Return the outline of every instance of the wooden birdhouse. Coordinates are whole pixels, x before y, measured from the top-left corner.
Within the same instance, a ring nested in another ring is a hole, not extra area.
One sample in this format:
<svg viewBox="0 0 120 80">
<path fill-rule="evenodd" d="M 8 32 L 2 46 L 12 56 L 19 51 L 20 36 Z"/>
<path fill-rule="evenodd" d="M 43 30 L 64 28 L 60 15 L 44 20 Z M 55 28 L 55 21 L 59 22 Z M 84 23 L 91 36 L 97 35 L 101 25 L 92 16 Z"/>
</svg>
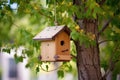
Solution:
<svg viewBox="0 0 120 80">
<path fill-rule="evenodd" d="M 70 49 L 70 30 L 66 27 L 68 26 L 55 26 L 51 27 L 47 27 L 33 38 L 34 40 L 38 40 L 41 41 L 41 48 L 40 46 L 41 50 L 41 56 L 40 54 L 41 61 L 67 61 L 71 60 Z"/>
</svg>

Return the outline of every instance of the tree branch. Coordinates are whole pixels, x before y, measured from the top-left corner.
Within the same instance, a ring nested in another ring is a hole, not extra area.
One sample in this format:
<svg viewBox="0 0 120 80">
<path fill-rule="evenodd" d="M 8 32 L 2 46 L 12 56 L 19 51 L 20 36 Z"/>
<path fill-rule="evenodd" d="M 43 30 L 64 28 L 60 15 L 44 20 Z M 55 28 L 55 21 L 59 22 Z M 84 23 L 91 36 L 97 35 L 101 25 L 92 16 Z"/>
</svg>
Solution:
<svg viewBox="0 0 120 80">
<path fill-rule="evenodd" d="M 117 45 L 115 47 L 112 52 L 112 54 L 110 58 L 109 65 L 109 66 L 104 76 L 103 75 L 104 79 L 110 72 L 114 70 L 115 64 L 119 61 L 120 61 L 119 59 L 118 61 L 118 59 L 114 61 L 113 59 L 114 55 L 114 54 L 119 48 L 120 47 L 118 43 L 116 42 Z"/>
<path fill-rule="evenodd" d="M 51 17 L 47 15 L 46 15 L 40 11 L 38 11 L 39 14 L 48 18 L 52 20 L 53 20 L 52 17 Z"/>
<path fill-rule="evenodd" d="M 118 59 L 113 62 L 116 63 L 120 61 L 120 59 Z M 119 55 L 119 57 L 120 57 L 120 56 Z"/>
<path fill-rule="evenodd" d="M 98 32 L 98 37 L 103 31 L 104 33 L 104 31 L 108 26 L 111 21 L 111 19 L 109 19 L 103 26 L 101 30 Z"/>
<path fill-rule="evenodd" d="M 104 40 L 97 43 L 100 44 L 110 41 L 114 41 L 112 40 Z"/>
<path fill-rule="evenodd" d="M 102 5 L 104 4 L 106 0 L 102 0 L 97 4 Z"/>
<path fill-rule="evenodd" d="M 73 0 L 73 5 L 78 5 L 82 2 L 80 0 Z"/>
</svg>

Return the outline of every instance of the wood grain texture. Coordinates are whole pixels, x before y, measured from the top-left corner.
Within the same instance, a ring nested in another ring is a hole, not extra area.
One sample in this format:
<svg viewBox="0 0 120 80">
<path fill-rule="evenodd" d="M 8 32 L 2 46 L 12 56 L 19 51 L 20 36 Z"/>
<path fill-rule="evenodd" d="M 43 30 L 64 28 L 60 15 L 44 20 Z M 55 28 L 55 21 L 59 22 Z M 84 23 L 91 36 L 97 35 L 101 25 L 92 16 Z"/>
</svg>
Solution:
<svg viewBox="0 0 120 80">
<path fill-rule="evenodd" d="M 53 41 L 46 41 L 41 43 L 41 57 L 42 57 L 41 61 L 55 61 L 54 57 L 56 53 L 55 42 L 56 41 L 51 40 Z"/>
<path fill-rule="evenodd" d="M 65 32 L 64 31 L 62 32 L 58 35 L 57 35 L 55 39 L 56 47 L 56 53 L 58 54 L 67 55 L 65 54 L 70 54 L 70 39 L 69 35 Z M 64 41 L 64 45 L 61 45 L 61 41 Z"/>
</svg>

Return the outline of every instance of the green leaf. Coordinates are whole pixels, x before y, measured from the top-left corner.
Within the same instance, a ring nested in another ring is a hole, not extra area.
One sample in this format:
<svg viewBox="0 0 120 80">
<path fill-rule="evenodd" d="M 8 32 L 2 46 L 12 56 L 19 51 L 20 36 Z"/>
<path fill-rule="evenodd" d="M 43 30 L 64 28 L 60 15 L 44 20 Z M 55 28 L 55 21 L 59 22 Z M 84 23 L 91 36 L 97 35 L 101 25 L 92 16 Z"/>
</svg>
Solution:
<svg viewBox="0 0 120 80">
<path fill-rule="evenodd" d="M 32 57 L 33 55 L 33 50 L 25 50 L 25 55 L 26 53 L 28 57 Z"/>
<path fill-rule="evenodd" d="M 73 40 L 79 40 L 79 36 L 80 36 L 78 32 L 74 31 L 72 31 L 71 36 Z"/>
<path fill-rule="evenodd" d="M 36 74 L 40 71 L 39 66 L 37 66 L 36 69 Z"/>
<path fill-rule="evenodd" d="M 97 16 L 95 12 L 93 12 L 93 18 L 97 19 L 96 18 L 96 16 Z"/>
<path fill-rule="evenodd" d="M 4 49 L 1 51 L 6 52 L 10 54 L 10 49 L 8 48 Z"/>
<path fill-rule="evenodd" d="M 64 71 L 62 70 L 58 70 L 57 75 L 58 73 L 58 77 L 63 78 L 64 76 Z"/>
<path fill-rule="evenodd" d="M 47 72 L 49 67 L 47 64 L 46 67 Z"/>
<path fill-rule="evenodd" d="M 18 56 L 19 62 L 23 62 L 23 57 L 21 55 L 19 58 Z"/>
<path fill-rule="evenodd" d="M 27 68 L 31 67 L 30 66 L 30 64 L 28 63 L 24 66 Z"/>
<path fill-rule="evenodd" d="M 23 62 L 23 56 L 17 56 L 17 54 L 14 55 L 14 56 L 16 63 Z"/>
<path fill-rule="evenodd" d="M 72 71 L 72 65 L 71 67 L 70 63 L 68 67 L 70 72 Z"/>
</svg>

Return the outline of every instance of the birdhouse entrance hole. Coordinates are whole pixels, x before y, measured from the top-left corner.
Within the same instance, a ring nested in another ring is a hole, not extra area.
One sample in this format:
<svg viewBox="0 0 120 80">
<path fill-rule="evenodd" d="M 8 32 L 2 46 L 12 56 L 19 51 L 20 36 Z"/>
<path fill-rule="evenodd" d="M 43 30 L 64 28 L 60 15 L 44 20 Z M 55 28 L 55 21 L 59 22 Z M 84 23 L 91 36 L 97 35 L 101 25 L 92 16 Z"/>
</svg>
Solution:
<svg viewBox="0 0 120 80">
<path fill-rule="evenodd" d="M 60 43 L 62 47 L 65 43 L 63 40 L 62 40 Z"/>
</svg>

